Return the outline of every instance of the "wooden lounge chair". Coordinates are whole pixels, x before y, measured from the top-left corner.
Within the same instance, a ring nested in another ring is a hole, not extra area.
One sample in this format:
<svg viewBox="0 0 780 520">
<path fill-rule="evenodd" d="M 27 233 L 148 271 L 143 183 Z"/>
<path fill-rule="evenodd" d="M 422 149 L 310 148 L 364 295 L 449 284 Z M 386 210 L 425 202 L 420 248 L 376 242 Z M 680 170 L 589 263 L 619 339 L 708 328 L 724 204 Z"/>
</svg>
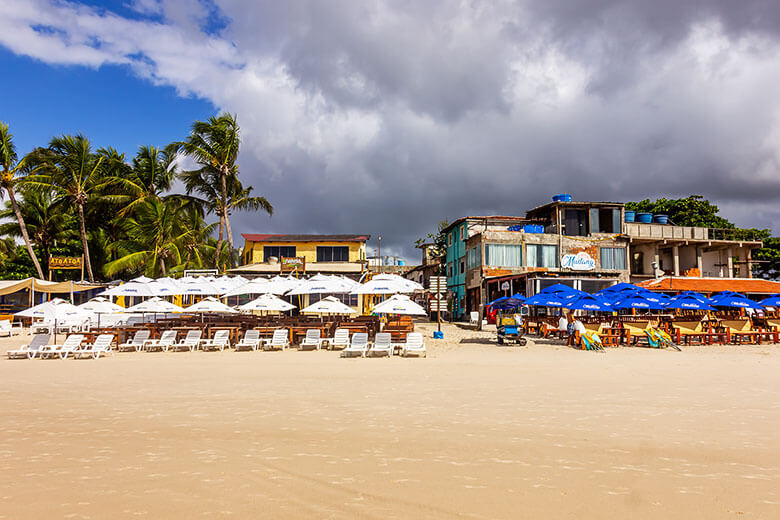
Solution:
<svg viewBox="0 0 780 520">
<path fill-rule="evenodd" d="M 165 330 L 158 339 L 151 339 L 146 341 L 143 348 L 148 351 L 159 350 L 167 352 L 170 347 L 174 345 L 178 334 L 176 330 Z"/>
<path fill-rule="evenodd" d="M 751 323 L 749 319 L 745 319 L 741 320 L 722 320 L 719 325 L 727 334 L 727 343 L 732 343 L 739 344 L 750 343 L 761 344 L 762 333 L 757 331 L 753 331 Z"/>
<path fill-rule="evenodd" d="M 62 360 L 66 359 L 68 355 L 72 354 L 79 349 L 84 339 L 84 335 L 80 334 L 72 334 L 67 337 L 63 344 L 59 345 L 51 345 L 41 348 L 39 355 L 40 358 L 47 358 L 54 357 L 59 355 Z"/>
<path fill-rule="evenodd" d="M 150 331 L 147 329 L 142 329 L 137 331 L 136 331 L 132 339 L 125 343 L 118 345 L 117 349 L 118 351 L 133 350 L 140 351 L 144 346 L 150 336 Z"/>
<path fill-rule="evenodd" d="M 401 355 L 405 357 L 412 353 L 419 355 L 421 354 L 427 357 L 427 353 L 422 334 L 418 332 L 407 334 L 405 343 L 402 348 Z"/>
<path fill-rule="evenodd" d="M 235 351 L 246 350 L 257 350 L 261 344 L 260 335 L 260 331 L 254 329 L 250 329 L 245 332 L 243 339 L 235 345 Z"/>
<path fill-rule="evenodd" d="M 101 334 L 95 339 L 94 343 L 74 352 L 73 355 L 74 359 L 82 357 L 88 357 L 91 355 L 94 359 L 98 359 L 101 354 L 106 355 L 110 352 L 114 338 L 114 334 Z"/>
<path fill-rule="evenodd" d="M 646 331 L 649 325 L 649 321 L 629 322 L 625 321 L 621 323 L 623 330 L 622 334 L 626 345 L 630 346 L 641 340 L 646 338 Z"/>
<path fill-rule="evenodd" d="M 621 335 L 619 334 L 613 334 L 612 329 L 608 323 L 601 322 L 597 323 L 584 324 L 585 329 L 590 332 L 597 334 L 603 346 L 619 346 Z"/>
<path fill-rule="evenodd" d="M 266 345 L 266 349 L 278 349 L 284 350 L 290 345 L 289 338 L 289 330 L 285 328 L 286 329 L 279 329 L 275 330 L 271 339 Z"/>
<path fill-rule="evenodd" d="M 393 356 L 393 352 L 392 335 L 387 332 L 381 332 L 376 334 L 374 343 L 370 347 L 367 354 L 380 354 L 384 353 L 391 357 Z"/>
<path fill-rule="evenodd" d="M 165 348 L 165 352 L 169 348 L 175 351 L 186 350 L 193 351 L 201 345 L 202 329 L 196 329 L 194 330 L 189 330 L 183 339 L 175 343 L 171 342 L 169 346 Z"/>
<path fill-rule="evenodd" d="M 315 349 L 320 351 L 321 345 L 323 340 L 321 336 L 321 329 L 307 329 L 305 338 L 303 340 L 300 344 L 301 351 L 302 350 L 309 346 L 317 348 Z"/>
<path fill-rule="evenodd" d="M 210 350 L 215 350 L 224 351 L 225 347 L 230 347 L 230 330 L 217 330 L 214 335 L 212 339 L 203 341 L 201 343 L 201 349 L 205 351 Z"/>
<path fill-rule="evenodd" d="M 683 343 L 687 345 L 698 344 L 711 344 L 715 342 L 725 344 L 726 333 L 721 333 L 711 332 L 708 325 L 706 325 L 701 321 L 679 321 L 671 323 L 676 336 L 676 342 L 679 344 Z"/>
<path fill-rule="evenodd" d="M 355 353 L 359 354 L 364 358 L 368 349 L 368 333 L 356 333 L 352 335 L 350 343 L 342 352 L 341 357 L 348 357 Z"/>
<path fill-rule="evenodd" d="M 50 338 L 50 334 L 36 334 L 32 339 L 29 344 L 21 346 L 18 350 L 10 350 L 6 353 L 9 359 L 25 358 L 32 359 L 39 353 L 44 346 L 48 345 Z"/>
</svg>

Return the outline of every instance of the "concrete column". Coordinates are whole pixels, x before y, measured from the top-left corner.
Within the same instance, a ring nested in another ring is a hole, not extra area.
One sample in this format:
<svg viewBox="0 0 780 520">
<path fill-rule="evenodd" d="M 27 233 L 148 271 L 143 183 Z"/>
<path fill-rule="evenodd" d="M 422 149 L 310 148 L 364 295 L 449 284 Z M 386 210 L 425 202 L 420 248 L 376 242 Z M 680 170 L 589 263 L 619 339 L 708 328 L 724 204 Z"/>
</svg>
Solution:
<svg viewBox="0 0 780 520">
<path fill-rule="evenodd" d="M 727 266 L 728 272 L 727 277 L 729 278 L 733 278 L 733 249 L 728 247 L 727 252 Z"/>
<path fill-rule="evenodd" d="M 696 247 L 696 253 L 697 269 L 699 270 L 700 276 L 703 276 L 703 267 L 702 252 L 702 248 L 698 247 Z"/>
<path fill-rule="evenodd" d="M 661 269 L 660 258 L 660 254 L 658 246 L 654 246 L 654 262 L 658 269 Z M 651 273 L 655 276 L 655 272 Z"/>
<path fill-rule="evenodd" d="M 752 278 L 752 251 L 749 247 L 746 250 L 746 256 L 747 276 L 748 278 Z"/>
<path fill-rule="evenodd" d="M 673 257 L 673 270 L 674 276 L 680 276 L 680 272 L 679 251 L 679 246 L 675 245 L 672 249 Z"/>
</svg>

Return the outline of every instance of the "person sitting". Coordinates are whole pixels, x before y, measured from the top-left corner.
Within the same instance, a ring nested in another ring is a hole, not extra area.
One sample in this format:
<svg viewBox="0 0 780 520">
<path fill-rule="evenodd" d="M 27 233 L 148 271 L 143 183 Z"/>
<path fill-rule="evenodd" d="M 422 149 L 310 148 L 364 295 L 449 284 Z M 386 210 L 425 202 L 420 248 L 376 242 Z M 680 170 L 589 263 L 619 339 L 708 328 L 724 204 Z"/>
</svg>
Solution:
<svg viewBox="0 0 780 520">
<path fill-rule="evenodd" d="M 569 323 L 565 315 L 561 315 L 558 321 L 558 327 L 556 331 L 559 337 L 562 339 L 564 335 L 568 332 L 568 327 Z"/>
</svg>

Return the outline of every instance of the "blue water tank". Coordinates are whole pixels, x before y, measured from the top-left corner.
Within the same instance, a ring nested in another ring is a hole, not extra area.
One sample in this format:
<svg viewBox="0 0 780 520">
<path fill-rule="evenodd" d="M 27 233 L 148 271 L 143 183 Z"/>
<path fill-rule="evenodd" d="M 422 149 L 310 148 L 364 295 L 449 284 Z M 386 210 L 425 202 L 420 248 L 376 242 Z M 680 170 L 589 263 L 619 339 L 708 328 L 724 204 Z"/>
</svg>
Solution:
<svg viewBox="0 0 780 520">
<path fill-rule="evenodd" d="M 635 221 L 636 213 L 635 211 L 627 210 L 625 212 L 624 221 L 628 223 L 630 222 L 634 222 Z"/>
<path fill-rule="evenodd" d="M 662 214 L 657 214 L 653 216 L 653 222 L 655 223 L 664 224 L 668 224 L 668 215 Z"/>
<path fill-rule="evenodd" d="M 651 223 L 654 216 L 650 213 L 637 213 L 636 216 L 636 221 L 642 223 Z"/>
<path fill-rule="evenodd" d="M 404 266 L 405 264 L 405 260 L 400 260 L 399 258 L 398 262 L 398 266 Z"/>
<path fill-rule="evenodd" d="M 553 198 L 552 198 L 554 202 L 571 202 L 572 200 L 572 195 L 568 194 L 560 194 L 553 196 Z"/>
</svg>

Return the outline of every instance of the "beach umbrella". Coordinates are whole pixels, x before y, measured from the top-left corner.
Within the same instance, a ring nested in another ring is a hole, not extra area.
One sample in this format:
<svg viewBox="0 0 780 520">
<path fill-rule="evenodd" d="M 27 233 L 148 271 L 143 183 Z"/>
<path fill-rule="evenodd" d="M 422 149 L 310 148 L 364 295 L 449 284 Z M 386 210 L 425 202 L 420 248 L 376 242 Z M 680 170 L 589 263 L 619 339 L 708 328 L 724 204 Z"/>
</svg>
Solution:
<svg viewBox="0 0 780 520">
<path fill-rule="evenodd" d="M 302 313 L 327 314 L 349 314 L 356 313 L 357 311 L 346 305 L 334 297 L 329 296 L 299 311 Z"/>
<path fill-rule="evenodd" d="M 381 314 L 423 315 L 427 315 L 425 309 L 418 304 L 414 302 L 406 295 L 397 295 L 377 305 L 373 310 L 374 313 Z"/>
<path fill-rule="evenodd" d="M 231 314 L 239 312 L 238 311 L 226 305 L 213 297 L 207 297 L 198 302 L 185 308 L 182 312 L 189 313 L 227 313 Z"/>
<path fill-rule="evenodd" d="M 159 297 L 153 297 L 145 301 L 131 307 L 122 310 L 127 313 L 177 313 L 182 312 L 182 308 Z"/>
<path fill-rule="evenodd" d="M 120 296 L 143 297 L 155 296 L 155 295 L 147 282 L 141 282 L 131 281 L 108 289 L 101 293 L 100 296 Z"/>
<path fill-rule="evenodd" d="M 255 311 L 282 312 L 290 310 L 295 308 L 295 306 L 281 299 L 274 295 L 268 294 L 264 294 L 259 297 L 237 308 L 243 311 Z"/>
<path fill-rule="evenodd" d="M 622 282 L 611 286 L 607 287 L 598 292 L 608 292 L 612 293 L 629 292 L 642 291 L 647 289 L 643 288 L 634 284 Z"/>
<path fill-rule="evenodd" d="M 679 296 L 689 296 L 697 299 L 701 301 L 706 303 L 709 299 L 704 295 L 700 293 L 693 291 L 683 291 L 683 292 L 673 297 L 674 298 L 678 297 Z"/>
<path fill-rule="evenodd" d="M 499 310 L 507 310 L 516 309 L 523 305 L 523 300 L 512 297 L 503 297 L 493 301 L 495 302 L 491 304 L 492 308 Z"/>
<path fill-rule="evenodd" d="M 332 277 L 324 275 L 316 275 L 309 279 L 301 280 L 298 285 L 291 290 L 287 292 L 287 295 L 321 294 L 325 293 L 330 294 L 339 294 L 350 293 L 358 285 L 355 282 L 342 277 Z"/>
<path fill-rule="evenodd" d="M 131 280 L 131 282 L 144 283 L 148 283 L 154 280 L 150 278 L 143 275 L 140 276 Z"/>
<path fill-rule="evenodd" d="M 763 306 L 750 299 L 737 293 L 729 294 L 721 294 L 710 297 L 709 302 L 712 306 L 725 307 L 732 307 L 750 309 L 761 309 Z"/>
<path fill-rule="evenodd" d="M 649 300 L 657 303 L 664 304 L 668 303 L 671 299 L 671 297 L 663 293 L 657 293 L 647 290 L 641 290 L 636 294 L 638 294 Z"/>
<path fill-rule="evenodd" d="M 666 305 L 666 308 L 670 309 L 693 310 L 716 310 L 704 301 L 701 300 L 690 294 L 674 296 Z"/>
<path fill-rule="evenodd" d="M 565 294 L 572 295 L 581 292 L 573 288 L 563 284 L 557 283 L 540 290 L 538 294 Z"/>
<path fill-rule="evenodd" d="M 370 280 L 360 285 L 352 290 L 352 294 L 388 294 L 411 293 L 417 290 L 422 290 L 422 286 L 410 280 L 405 279 L 397 275 L 377 275 Z"/>
<path fill-rule="evenodd" d="M 265 292 L 269 294 L 282 295 L 299 285 L 300 280 L 291 276 L 285 277 L 279 276 L 277 275 L 269 280 L 268 286 L 265 288 Z"/>
<path fill-rule="evenodd" d="M 776 307 L 780 306 L 780 294 L 774 294 L 764 299 L 759 302 L 761 305 L 766 306 Z"/>
<path fill-rule="evenodd" d="M 112 302 L 107 298 L 98 296 L 76 307 L 97 315 L 97 327 L 100 328 L 100 322 L 101 314 L 112 314 L 124 312 L 124 308 Z"/>
<path fill-rule="evenodd" d="M 609 312 L 613 311 L 611 304 L 603 299 L 592 295 L 584 294 L 586 295 L 577 296 L 570 299 L 565 305 L 566 308 L 574 310 L 600 311 L 605 312 Z"/>
<path fill-rule="evenodd" d="M 58 323 L 68 322 L 75 320 L 85 321 L 92 318 L 89 311 L 83 310 L 60 298 L 54 298 L 54 299 L 16 313 L 16 316 L 33 318 L 45 321 L 52 322 L 54 327 L 55 343 L 56 341 Z"/>
<path fill-rule="evenodd" d="M 206 277 L 186 277 L 178 280 L 179 294 L 186 296 L 211 296 L 220 294 L 220 289 Z"/>
<path fill-rule="evenodd" d="M 252 294 L 270 294 L 274 292 L 270 290 L 271 283 L 268 279 L 258 278 L 244 283 L 222 294 L 223 297 L 236 296 Z M 277 294 L 283 294 L 283 292 Z"/>
<path fill-rule="evenodd" d="M 636 309 L 653 310 L 659 310 L 665 307 L 659 302 L 648 299 L 640 293 L 635 293 L 633 294 L 629 293 L 626 297 L 616 300 L 612 305 L 613 310 L 616 309 L 628 309 L 632 308 Z"/>
<path fill-rule="evenodd" d="M 543 293 L 541 292 L 525 300 L 525 305 L 548 307 L 563 307 L 568 301 L 570 299 L 563 295 L 552 293 Z"/>
</svg>

